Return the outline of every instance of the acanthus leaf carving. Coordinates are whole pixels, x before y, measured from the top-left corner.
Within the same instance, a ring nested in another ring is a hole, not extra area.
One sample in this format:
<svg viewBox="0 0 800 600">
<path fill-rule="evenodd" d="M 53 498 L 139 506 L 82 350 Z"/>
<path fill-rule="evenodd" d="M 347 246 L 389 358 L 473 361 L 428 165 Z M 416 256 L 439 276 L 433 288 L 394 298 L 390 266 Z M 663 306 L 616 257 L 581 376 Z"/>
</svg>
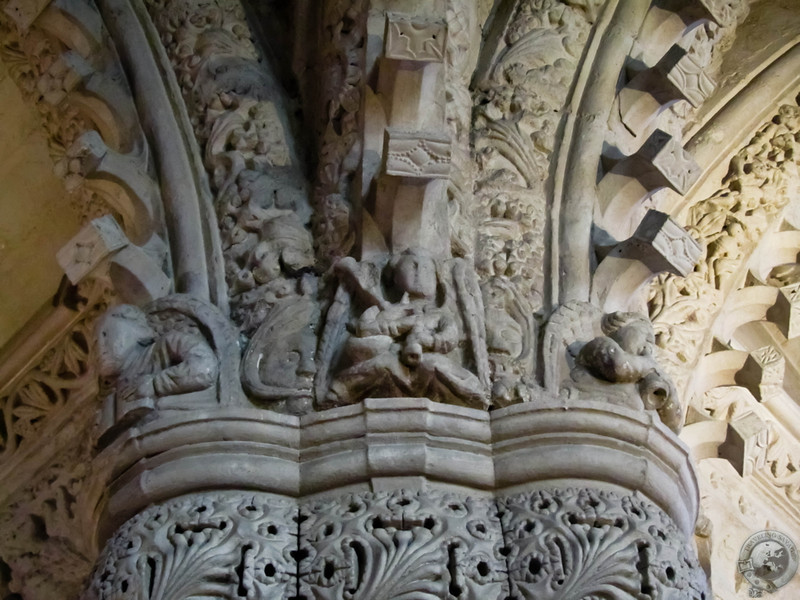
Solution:
<svg viewBox="0 0 800 600">
<path fill-rule="evenodd" d="M 504 560 L 501 554 L 501 532 L 492 501 L 484 498 L 467 498 L 435 491 L 417 492 L 398 490 L 325 498 L 302 506 L 301 536 L 308 558 L 300 566 L 300 588 L 308 597 L 358 600 L 388 596 L 417 598 L 427 600 L 481 597 L 498 598 L 507 592 Z"/>
<path fill-rule="evenodd" d="M 512 592 L 525 600 L 540 599 L 608 597 L 613 599 L 672 596 L 693 600 L 702 600 L 710 597 L 705 578 L 694 553 L 669 517 L 662 511 L 639 495 L 623 495 L 596 489 L 563 488 L 529 492 L 500 499 L 503 528 L 509 551 L 509 570 Z"/>
<path fill-rule="evenodd" d="M 297 546 L 295 517 L 297 510 L 294 502 L 266 494 L 234 492 L 218 492 L 182 497 L 149 508 L 131 519 L 120 528 L 107 546 L 83 595 L 84 600 L 134 599 L 146 594 L 154 600 L 179 600 L 186 597 L 203 596 L 235 600 L 239 598 L 289 598 L 296 587 L 296 567 L 290 553 Z"/>
</svg>

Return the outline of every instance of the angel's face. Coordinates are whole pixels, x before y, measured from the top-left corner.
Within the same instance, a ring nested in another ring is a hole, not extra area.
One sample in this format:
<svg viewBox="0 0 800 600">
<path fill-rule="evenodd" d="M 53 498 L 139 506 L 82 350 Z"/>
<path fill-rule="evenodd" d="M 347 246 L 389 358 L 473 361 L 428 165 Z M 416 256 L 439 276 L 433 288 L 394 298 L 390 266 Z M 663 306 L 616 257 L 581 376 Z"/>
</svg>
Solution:
<svg viewBox="0 0 800 600">
<path fill-rule="evenodd" d="M 394 270 L 394 281 L 398 288 L 413 297 L 427 299 L 433 299 L 436 295 L 436 272 L 434 260 L 427 256 L 409 254 L 401 257 L 395 265 Z"/>
</svg>

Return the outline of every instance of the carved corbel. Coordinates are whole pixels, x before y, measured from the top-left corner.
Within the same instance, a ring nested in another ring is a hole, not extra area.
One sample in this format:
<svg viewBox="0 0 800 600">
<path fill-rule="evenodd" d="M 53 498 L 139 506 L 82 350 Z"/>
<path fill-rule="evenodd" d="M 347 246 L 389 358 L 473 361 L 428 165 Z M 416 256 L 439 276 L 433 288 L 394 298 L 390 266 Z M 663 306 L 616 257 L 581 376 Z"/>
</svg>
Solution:
<svg viewBox="0 0 800 600">
<path fill-rule="evenodd" d="M 149 239 L 158 220 L 159 192 L 155 182 L 142 168 L 140 159 L 133 155 L 119 153 L 109 147 L 96 131 L 88 131 L 79 138 L 67 152 L 70 172 L 80 177 L 73 180 L 73 185 L 83 182 L 88 189 L 102 197 L 121 217 L 124 229 L 134 243 L 143 244 Z"/>
<path fill-rule="evenodd" d="M 444 104 L 442 96 L 444 81 L 443 77 L 447 30 L 443 22 L 414 20 L 396 15 L 388 15 L 386 22 L 384 56 L 381 61 L 379 72 L 378 93 L 382 94 L 386 107 L 387 122 L 390 127 L 402 126 L 412 130 L 427 129 L 444 121 Z"/>
<path fill-rule="evenodd" d="M 786 365 L 786 361 L 782 353 L 773 346 L 766 346 L 749 353 L 742 367 L 735 375 L 736 384 L 747 388 L 757 401 L 763 402 L 774 396 L 782 387 Z"/>
<path fill-rule="evenodd" d="M 445 136 L 410 134 L 389 130 L 386 135 L 384 174 L 380 177 L 377 186 L 374 211 L 365 217 L 373 222 L 381 236 L 379 240 L 371 239 L 369 227 L 364 227 L 363 252 L 380 251 L 385 243 L 396 254 L 409 248 L 424 247 L 434 256 L 448 256 L 450 252 L 447 203 L 447 180 L 450 170 L 451 148 L 449 138 Z"/>
<path fill-rule="evenodd" d="M 655 66 L 635 75 L 619 93 L 619 108 L 621 120 L 634 135 L 639 135 L 660 112 L 681 99 L 687 101 L 696 108 L 712 93 L 715 87 L 714 81 L 703 72 L 703 68 L 680 46 L 674 45 Z"/>
<path fill-rule="evenodd" d="M 666 214 L 650 209 L 631 237 L 618 243 L 608 242 L 596 244 L 596 249 L 602 258 L 593 278 L 593 295 L 598 304 L 609 310 L 627 308 L 636 291 L 655 276 L 665 272 L 684 277 L 691 273 L 702 254 L 702 246 L 691 237 L 687 231 Z"/>
<path fill-rule="evenodd" d="M 599 213 L 597 222 L 618 240 L 628 234 L 630 225 L 629 221 L 632 210 L 651 193 L 666 186 L 683 196 L 698 179 L 701 173 L 700 167 L 678 141 L 662 130 L 655 130 L 636 153 L 619 161 L 607 172 L 598 185 Z"/>
<path fill-rule="evenodd" d="M 716 0 L 658 0 L 652 3 L 638 36 L 637 46 L 632 54 L 633 59 L 647 67 L 655 65 L 667 50 L 695 28 L 709 22 L 718 24 L 723 20 L 723 16 Z"/>
<path fill-rule="evenodd" d="M 758 455 L 764 454 L 769 440 L 769 429 L 767 424 L 753 412 L 749 412 L 729 423 L 725 442 L 719 446 L 719 457 L 728 460 L 741 476 L 749 475 L 753 471 L 754 462 L 759 460 Z"/>
<path fill-rule="evenodd" d="M 108 281 L 123 302 L 142 303 L 151 301 L 164 295 L 169 291 L 171 284 L 170 280 L 162 271 L 159 262 L 148 252 L 158 252 L 159 246 L 163 249 L 163 242 L 154 235 L 147 250 L 131 243 L 112 216 L 106 215 L 89 223 L 57 253 L 57 261 L 74 286 L 88 278 L 102 279 Z"/>
<path fill-rule="evenodd" d="M 788 339 L 792 339 L 800 335 L 800 283 L 794 283 L 780 288 L 776 298 L 775 304 L 768 311 L 767 316 L 771 322 L 775 323 L 780 331 Z"/>
</svg>

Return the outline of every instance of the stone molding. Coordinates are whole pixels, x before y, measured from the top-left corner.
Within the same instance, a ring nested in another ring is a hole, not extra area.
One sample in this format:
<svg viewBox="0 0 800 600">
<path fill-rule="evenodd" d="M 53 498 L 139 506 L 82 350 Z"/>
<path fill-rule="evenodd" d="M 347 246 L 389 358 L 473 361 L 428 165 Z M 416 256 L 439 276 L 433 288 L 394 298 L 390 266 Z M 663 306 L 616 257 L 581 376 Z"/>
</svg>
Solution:
<svg viewBox="0 0 800 600">
<path fill-rule="evenodd" d="M 157 419 L 130 429 L 103 451 L 99 459 L 114 461 L 109 498 L 102 523 L 103 537 L 149 503 L 212 487 L 249 489 L 299 498 L 351 486 L 361 486 L 383 480 L 418 478 L 488 494 L 525 488 L 534 482 L 560 483 L 585 480 L 601 482 L 619 490 L 637 490 L 664 509 L 684 532 L 691 532 L 697 509 L 697 484 L 686 447 L 654 415 L 604 403 L 541 397 L 537 401 L 488 412 L 415 398 L 368 399 L 359 404 L 299 417 L 254 409 L 196 410 L 190 414 L 163 414 Z M 568 461 L 562 451 L 565 446 L 570 448 Z"/>
</svg>

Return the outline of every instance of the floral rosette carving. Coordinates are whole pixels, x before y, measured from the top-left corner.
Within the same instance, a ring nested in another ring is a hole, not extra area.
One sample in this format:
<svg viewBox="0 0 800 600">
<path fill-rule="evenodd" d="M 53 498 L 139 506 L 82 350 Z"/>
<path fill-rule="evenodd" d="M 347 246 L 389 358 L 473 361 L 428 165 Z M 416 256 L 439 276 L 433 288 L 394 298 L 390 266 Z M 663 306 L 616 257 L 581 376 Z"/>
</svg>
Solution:
<svg viewBox="0 0 800 600">
<path fill-rule="evenodd" d="M 504 561 L 500 552 L 502 539 L 492 500 L 428 492 L 395 491 L 353 495 L 322 500 L 306 505 L 301 512 L 301 537 L 305 543 L 300 552 L 306 557 L 300 564 L 301 590 L 309 598 L 333 598 L 349 600 L 391 597 L 424 600 L 467 598 L 500 598 L 505 596 L 506 577 Z"/>
<path fill-rule="evenodd" d="M 703 573 L 693 551 L 686 543 L 683 535 L 663 511 L 637 495 L 621 495 L 599 490 L 566 488 L 525 493 L 500 500 L 501 520 L 506 538 L 512 597 L 526 599 L 563 599 L 607 598 L 617 600 L 679 597 L 684 599 L 703 600 L 710 597 Z"/>
<path fill-rule="evenodd" d="M 187 496 L 148 509 L 125 523 L 106 546 L 84 597 L 91 600 L 148 598 L 163 600 L 180 600 L 191 597 L 212 597 L 232 600 L 243 598 L 288 598 L 295 594 L 296 569 L 291 553 L 296 546 L 296 506 L 290 502 L 267 494 L 219 493 Z"/>
</svg>

